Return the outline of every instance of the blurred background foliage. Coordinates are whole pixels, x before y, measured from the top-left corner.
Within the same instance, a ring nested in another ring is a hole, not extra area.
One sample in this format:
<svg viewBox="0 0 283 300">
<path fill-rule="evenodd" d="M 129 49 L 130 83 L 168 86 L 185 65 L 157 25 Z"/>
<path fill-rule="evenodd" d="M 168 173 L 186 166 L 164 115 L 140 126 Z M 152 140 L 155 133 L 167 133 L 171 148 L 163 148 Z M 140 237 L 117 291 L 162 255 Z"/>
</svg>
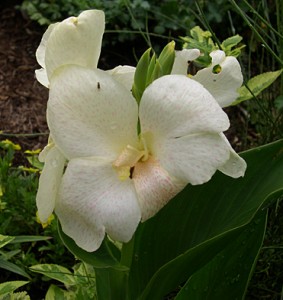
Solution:
<svg viewBox="0 0 283 300">
<path fill-rule="evenodd" d="M 123 0 L 108 1 L 90 0 L 18 0 L 18 8 L 26 18 L 33 20 L 42 26 L 42 33 L 48 25 L 72 15 L 78 15 L 80 11 L 93 8 L 104 10 L 106 17 L 106 31 L 104 37 L 101 61 L 106 68 L 119 64 L 131 64 L 135 65 L 140 56 L 151 45 L 157 52 L 172 39 L 176 41 L 177 49 L 182 49 L 184 41 L 181 37 L 190 36 L 191 29 L 195 26 L 199 26 L 204 30 L 210 30 L 214 43 L 221 42 L 231 36 L 238 34 L 243 38 L 241 43 L 244 47 L 239 57 L 246 82 L 254 76 L 264 72 L 282 69 L 283 55 L 283 0 L 251 0 L 247 1 L 219 0 L 212 1 L 204 0 L 167 0 L 163 1 Z M 38 173 L 28 169 L 19 168 L 15 160 L 18 150 L 2 141 L 0 145 L 0 214 L 1 234 L 14 235 L 36 235 L 53 236 L 52 240 L 24 244 L 8 245 L 8 250 L 18 252 L 9 259 L 31 275 L 27 267 L 39 263 L 55 263 L 67 267 L 74 265 L 76 261 L 60 242 L 55 221 L 44 230 L 36 220 L 35 196 L 38 182 Z M 283 138 L 283 75 L 273 85 L 251 100 L 227 109 L 231 122 L 231 127 L 227 135 L 236 150 L 241 151 Z M 283 214 L 283 202 L 279 198 L 275 205 L 270 207 L 269 220 L 264 244 L 249 289 L 247 299 L 283 299 L 283 252 L 283 219 L 279 217 Z M 32 283 L 28 290 L 46 291 L 47 278 L 33 275 Z M 1 271 L 0 282 L 22 278 L 17 274 Z M 27 163 L 26 167 L 32 166 Z"/>
</svg>

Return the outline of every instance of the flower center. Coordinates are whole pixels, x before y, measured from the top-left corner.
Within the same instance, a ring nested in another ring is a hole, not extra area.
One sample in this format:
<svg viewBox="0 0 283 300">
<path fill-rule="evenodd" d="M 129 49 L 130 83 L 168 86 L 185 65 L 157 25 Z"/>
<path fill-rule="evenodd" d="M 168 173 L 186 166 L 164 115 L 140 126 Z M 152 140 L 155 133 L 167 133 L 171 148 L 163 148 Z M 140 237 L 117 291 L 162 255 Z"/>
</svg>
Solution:
<svg viewBox="0 0 283 300">
<path fill-rule="evenodd" d="M 141 150 L 131 146 L 132 145 L 127 145 L 122 151 L 121 153 L 113 163 L 112 165 L 116 170 L 118 174 L 119 179 L 122 180 L 122 181 L 132 177 L 132 174 L 135 166 L 137 162 L 142 161 L 146 161 L 149 157 L 149 155 L 147 147 L 144 138 L 140 138 L 141 146 Z"/>
</svg>

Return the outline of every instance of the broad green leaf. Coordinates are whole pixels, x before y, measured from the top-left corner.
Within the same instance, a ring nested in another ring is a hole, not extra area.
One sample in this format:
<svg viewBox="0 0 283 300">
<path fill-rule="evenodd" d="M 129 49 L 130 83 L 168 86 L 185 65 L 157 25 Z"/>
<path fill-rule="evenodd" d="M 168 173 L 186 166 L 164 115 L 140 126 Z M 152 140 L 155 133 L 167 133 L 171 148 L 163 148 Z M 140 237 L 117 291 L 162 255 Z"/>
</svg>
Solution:
<svg viewBox="0 0 283 300">
<path fill-rule="evenodd" d="M 25 277 L 29 279 L 31 279 L 30 278 L 29 274 L 24 271 L 23 269 L 12 263 L 2 258 L 0 258 L 0 270 L 1 268 L 17 274 Z"/>
<path fill-rule="evenodd" d="M 117 300 L 126 300 L 128 295 L 127 294 L 127 288 L 128 272 L 119 271 L 112 269 L 97 269 L 95 270 L 96 274 L 96 278 L 97 292 L 98 299 Z"/>
<path fill-rule="evenodd" d="M 160 299 L 183 283 L 187 281 L 190 276 L 203 267 L 216 255 L 240 235 L 264 204 L 283 194 L 283 140 L 248 151 L 242 154 L 248 166 L 245 178 L 234 179 L 217 172 L 208 183 L 198 186 L 189 185 L 179 194 L 153 218 L 140 225 L 135 235 L 133 254 L 130 275 L 130 291 L 131 299 Z"/>
<path fill-rule="evenodd" d="M 0 283 L 0 295 L 2 295 L 13 292 L 14 291 L 20 287 L 30 282 L 28 281 L 7 281 L 9 282 Z"/>
<path fill-rule="evenodd" d="M 118 249 L 106 238 L 104 240 L 100 248 L 96 251 L 92 252 L 88 252 L 84 250 L 77 246 L 73 239 L 72 239 L 63 232 L 60 224 L 58 221 L 58 231 L 61 239 L 70 252 L 72 252 L 76 257 L 85 262 L 97 268 L 112 268 L 120 270 L 126 270 L 127 268 L 119 263 L 120 257 L 120 253 Z"/>
<path fill-rule="evenodd" d="M 242 87 L 238 89 L 239 97 L 230 105 L 236 105 L 242 102 L 253 98 L 253 97 L 258 95 L 264 90 L 268 87 L 281 75 L 282 71 L 282 68 L 281 70 L 270 72 L 263 73 L 252 78 L 247 82 L 247 88 L 246 86 L 242 86 Z"/>
<path fill-rule="evenodd" d="M 11 243 L 11 241 L 13 241 L 15 237 L 2 235 L 0 233 L 0 248 L 4 247 L 5 245 Z"/>
<path fill-rule="evenodd" d="M 72 273 L 66 268 L 62 266 L 54 264 L 40 264 L 36 265 L 33 265 L 30 269 L 31 271 L 42 274 L 48 277 L 59 281 L 63 283 L 68 286 L 69 285 L 75 285 L 76 281 Z"/>
<path fill-rule="evenodd" d="M 240 236 L 226 246 L 219 254 L 200 270 L 192 276 L 178 294 L 175 300 L 185 300 L 189 299 L 200 300 L 230 300 L 232 294 L 234 299 L 244 299 L 244 295 L 246 291 L 247 285 L 264 238 L 267 215 L 267 210 L 260 212 L 251 223 L 246 226 L 245 229 Z"/>
</svg>

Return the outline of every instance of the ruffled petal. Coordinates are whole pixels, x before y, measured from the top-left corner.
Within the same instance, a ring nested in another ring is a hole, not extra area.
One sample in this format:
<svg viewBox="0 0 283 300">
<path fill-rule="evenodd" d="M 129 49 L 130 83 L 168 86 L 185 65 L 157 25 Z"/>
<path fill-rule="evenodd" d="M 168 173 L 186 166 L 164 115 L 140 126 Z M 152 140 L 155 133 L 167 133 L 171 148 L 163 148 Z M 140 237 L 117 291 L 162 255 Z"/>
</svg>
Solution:
<svg viewBox="0 0 283 300">
<path fill-rule="evenodd" d="M 47 29 L 43 35 L 39 46 L 38 47 L 36 51 L 36 58 L 39 65 L 43 68 L 45 68 L 45 58 L 46 48 L 47 42 L 51 34 L 54 29 L 59 23 L 57 23 L 49 25 Z"/>
<path fill-rule="evenodd" d="M 116 80 L 122 84 L 129 90 L 131 90 L 133 85 L 134 80 L 135 68 L 135 67 L 125 65 L 123 66 L 118 66 L 113 69 L 106 71 L 109 74 Z"/>
<path fill-rule="evenodd" d="M 237 91 L 242 84 L 243 78 L 240 65 L 238 61 L 235 57 L 230 56 L 226 57 L 224 51 L 216 50 L 209 55 L 212 57 L 212 65 L 197 72 L 193 79 L 201 83 L 214 97 L 221 107 L 229 106 L 239 95 Z M 218 65 L 221 67 L 215 70 L 214 67 Z"/>
<path fill-rule="evenodd" d="M 171 74 L 174 74 L 187 75 L 188 68 L 188 64 L 192 61 L 196 59 L 200 56 L 200 50 L 198 49 L 184 49 L 181 51 L 176 51 L 175 54 L 175 58 Z"/>
<path fill-rule="evenodd" d="M 223 139 L 227 142 L 226 143 L 230 149 L 230 155 L 228 160 L 222 166 L 218 168 L 220 171 L 226 175 L 234 178 L 243 177 L 245 173 L 247 166 L 245 160 L 238 155 L 231 146 L 224 134 L 222 134 Z"/>
<path fill-rule="evenodd" d="M 160 164 L 170 175 L 180 179 L 181 180 L 190 183 L 194 185 L 198 184 L 202 184 L 210 180 L 214 173 L 228 161 L 230 156 L 231 146 L 227 143 L 222 134 L 200 133 L 201 134 L 190 135 L 179 138 L 173 138 L 161 141 L 158 143 L 154 143 L 154 153 L 159 160 Z"/>
<path fill-rule="evenodd" d="M 133 179 L 142 213 L 142 221 L 145 221 L 156 214 L 162 207 L 166 205 L 169 200 L 171 199 L 185 187 L 186 183 L 179 181 L 173 179 L 165 170 L 161 168 L 158 162 L 152 158 L 151 158 L 144 162 L 140 162 L 136 164 L 133 174 Z"/>
<path fill-rule="evenodd" d="M 39 185 L 37 194 L 36 198 L 36 202 L 38 211 L 38 217 L 42 223 L 46 223 L 49 217 L 52 213 L 54 209 L 55 205 L 56 198 L 58 193 L 61 180 L 63 173 L 64 166 L 65 162 L 65 158 L 57 147 L 55 146 L 45 150 L 45 163 L 39 181 Z"/>
<path fill-rule="evenodd" d="M 53 73 L 58 67 L 69 64 L 76 64 L 82 66 L 93 68 L 96 68 L 100 54 L 101 48 L 102 38 L 105 26 L 105 17 L 103 11 L 97 10 L 88 10 L 83 12 L 77 17 L 71 17 L 59 23 L 55 26 L 50 34 L 46 43 L 45 60 L 45 65 L 48 77 L 50 79 Z"/>
<path fill-rule="evenodd" d="M 77 66 L 69 66 L 58 70 L 51 82 L 47 113 L 47 119 L 51 134 L 56 144 L 68 159 L 76 157 L 98 156 L 105 157 L 114 160 L 128 144 L 134 147 L 137 145 L 137 131 L 138 109 L 136 101 L 125 87 L 103 71 L 97 69 L 93 70 Z"/>
<path fill-rule="evenodd" d="M 105 231 L 112 239 L 124 242 L 128 242 L 134 233 L 140 221 L 141 214 L 133 182 L 129 179 L 120 181 L 116 172 L 109 161 L 92 159 L 75 159 L 70 161 L 63 178 L 58 201 L 56 205 L 55 211 L 58 216 L 64 232 L 68 235 L 83 249 L 87 251 L 94 251 L 98 249 L 104 239 Z"/>
<path fill-rule="evenodd" d="M 40 68 L 42 69 L 35 70 L 35 74 L 36 78 L 40 84 L 41 84 L 47 88 L 49 88 L 49 80 L 47 76 L 46 70 L 44 68 Z"/>
<path fill-rule="evenodd" d="M 167 138 L 174 138 L 200 132 L 220 132 L 229 128 L 229 120 L 227 116 L 223 111 L 219 105 L 207 90 L 202 85 L 191 79 L 182 75 L 168 75 L 155 80 L 145 91 L 141 99 L 139 117 L 140 115 L 141 129 L 142 133 L 151 132 L 154 139 L 162 137 Z"/>
</svg>

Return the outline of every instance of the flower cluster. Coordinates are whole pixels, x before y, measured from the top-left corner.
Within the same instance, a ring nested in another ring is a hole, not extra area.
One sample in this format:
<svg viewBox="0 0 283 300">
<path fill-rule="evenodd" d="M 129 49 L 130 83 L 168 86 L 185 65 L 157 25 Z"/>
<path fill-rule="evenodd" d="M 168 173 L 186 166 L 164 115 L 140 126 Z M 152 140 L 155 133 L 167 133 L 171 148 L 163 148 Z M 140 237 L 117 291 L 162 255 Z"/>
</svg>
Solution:
<svg viewBox="0 0 283 300">
<path fill-rule="evenodd" d="M 72 17 L 49 27 L 43 36 L 41 43 L 37 51 L 37 59 L 42 68 L 36 71 L 37 79 L 50 89 L 47 111 L 47 119 L 50 132 L 49 142 L 39 157 L 45 164 L 40 179 L 37 197 L 38 215 L 42 223 L 46 223 L 54 209 L 60 221 L 63 231 L 72 238 L 79 246 L 87 251 L 94 251 L 100 247 L 106 233 L 113 239 L 127 243 L 133 235 L 140 221 L 144 221 L 155 215 L 162 207 L 189 183 L 194 185 L 208 182 L 217 169 L 229 176 L 236 178 L 244 175 L 246 164 L 233 150 L 223 132 L 229 128 L 229 119 L 221 107 L 229 105 L 237 96 L 236 90 L 242 83 L 242 76 L 239 64 L 234 57 L 226 57 L 221 50 L 211 53 L 212 65 L 194 75 L 187 75 L 188 62 L 196 59 L 201 53 L 196 49 L 177 52 L 171 75 L 163 76 L 156 80 L 145 89 L 139 105 L 131 93 L 134 77 L 135 68 L 128 66 L 119 66 L 113 70 L 103 71 L 96 67 L 100 54 L 102 36 L 104 32 L 104 12 L 96 10 L 89 10 L 81 13 L 78 18 Z"/>
</svg>

